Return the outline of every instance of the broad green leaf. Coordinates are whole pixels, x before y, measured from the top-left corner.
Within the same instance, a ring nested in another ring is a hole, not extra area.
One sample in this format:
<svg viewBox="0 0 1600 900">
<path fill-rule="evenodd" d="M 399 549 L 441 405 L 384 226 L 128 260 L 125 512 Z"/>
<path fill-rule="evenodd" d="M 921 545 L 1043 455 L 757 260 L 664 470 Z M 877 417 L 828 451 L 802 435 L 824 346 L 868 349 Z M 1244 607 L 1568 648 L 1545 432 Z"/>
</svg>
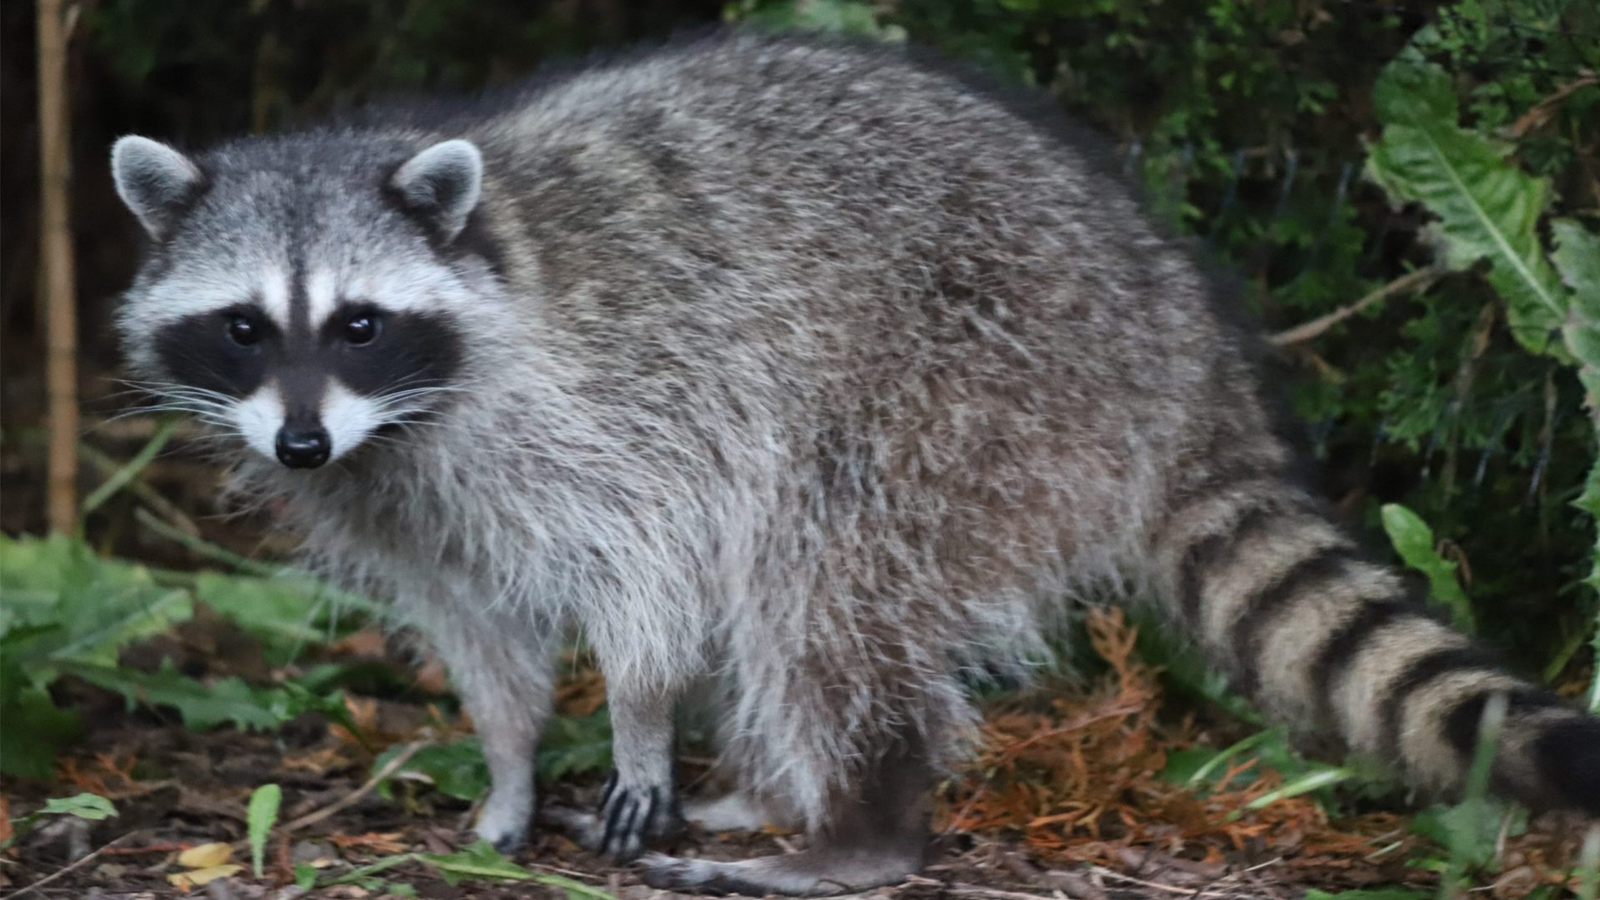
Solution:
<svg viewBox="0 0 1600 900">
<path fill-rule="evenodd" d="M 587 716 L 567 716 L 553 717 L 547 725 L 537 756 L 540 778 L 549 781 L 557 780 L 569 774 L 604 771 L 612 766 L 612 745 L 608 710 L 603 706 Z"/>
<path fill-rule="evenodd" d="M 247 814 L 248 841 L 251 852 L 253 872 L 257 878 L 263 877 L 263 863 L 266 840 L 276 822 L 281 801 L 281 787 L 276 784 L 267 784 L 259 787 L 253 792 L 248 805 Z"/>
<path fill-rule="evenodd" d="M 43 781 L 52 779 L 56 752 L 80 734 L 79 720 L 75 711 L 57 708 L 45 690 L 22 682 L 21 675 L 7 677 L 3 674 L 10 666 L 0 662 L 0 742 L 0 774 Z"/>
<path fill-rule="evenodd" d="M 1566 356 L 1564 348 L 1553 334 L 1565 323 L 1568 293 L 1544 254 L 1535 227 L 1551 196 L 1547 182 L 1530 176 L 1506 160 L 1503 150 L 1480 135 L 1460 128 L 1448 75 L 1440 67 L 1404 56 L 1386 67 L 1374 89 L 1374 102 L 1384 127 L 1381 141 L 1369 147 L 1368 171 L 1396 199 L 1422 202 L 1440 221 L 1435 226 L 1443 259 L 1451 269 L 1465 269 L 1486 258 L 1490 264 L 1488 279 L 1506 302 L 1511 331 L 1525 347 L 1535 352 Z"/>
<path fill-rule="evenodd" d="M 1434 534 L 1427 524 L 1411 510 L 1400 504 L 1386 504 L 1381 509 L 1383 525 L 1395 549 L 1407 565 L 1425 574 L 1430 581 L 1430 597 L 1450 610 L 1453 622 L 1458 629 L 1471 633 L 1475 627 L 1471 605 L 1456 577 L 1457 564 L 1441 557 L 1435 548 Z"/>
<path fill-rule="evenodd" d="M 70 815 L 89 820 L 97 821 L 118 815 L 114 805 L 109 799 L 96 794 L 85 792 L 69 797 L 48 800 L 39 813 L 44 814 L 59 814 Z"/>
<path fill-rule="evenodd" d="M 62 535 L 41 538 L 0 538 L 0 589 L 7 601 L 0 605 L 0 635 L 5 635 L 7 659 L 24 667 L 32 679 L 41 684 L 53 677 L 51 665 L 59 660 L 114 665 L 120 646 L 159 633 L 193 616 L 192 603 L 186 592 L 157 585 L 144 567 L 98 557 L 83 543 Z"/>
<path fill-rule="evenodd" d="M 1551 229 L 1555 239 L 1551 257 L 1565 285 L 1570 291 L 1575 305 L 1590 325 L 1600 323 L 1600 237 L 1590 232 L 1574 219 L 1557 219 L 1551 222 Z M 1600 365 L 1600 359 L 1587 360 Z"/>
<path fill-rule="evenodd" d="M 1579 379 L 1584 389 L 1590 413 L 1600 429 L 1600 240 L 1574 220 L 1558 219 L 1551 223 L 1556 245 L 1552 258 L 1565 284 L 1569 288 L 1573 303 L 1563 335 L 1580 363 Z M 1584 490 L 1574 505 L 1600 520 L 1600 460 L 1595 460 L 1586 478 Z M 1592 550 L 1590 570 L 1585 582 L 1593 589 L 1600 591 L 1600 544 Z M 1600 666 L 1591 679 L 1588 704 L 1591 711 L 1600 713 Z M 1591 635 L 1596 657 L 1600 659 L 1600 617 L 1596 618 Z"/>
<path fill-rule="evenodd" d="M 323 699 L 297 693 L 285 688 L 254 688 L 235 676 L 206 684 L 177 672 L 168 659 L 163 668 L 153 673 L 128 669 L 74 664 L 62 667 L 62 671 L 123 695 L 131 705 L 138 703 L 176 708 L 189 729 L 204 730 L 224 724 L 232 724 L 242 728 L 272 728 L 310 709 L 320 708 Z"/>
<path fill-rule="evenodd" d="M 30 814 L 11 820 L 11 835 L 4 841 L 0 841 L 0 852 L 9 847 L 19 838 L 29 832 L 40 819 L 54 815 L 69 815 L 88 820 L 97 821 L 118 815 L 114 805 L 107 798 L 91 793 L 84 792 L 71 797 L 48 799 L 44 806 Z"/>
<path fill-rule="evenodd" d="M 397 771 L 378 786 L 378 793 L 386 798 L 392 796 L 389 782 L 404 774 L 425 776 L 435 789 L 449 796 L 470 801 L 482 795 L 489 788 L 489 775 L 479 739 L 475 737 L 468 737 L 448 744 L 426 747 L 418 751 Z M 405 748 L 397 744 L 378 756 L 372 766 L 372 773 L 380 771 Z"/>
<path fill-rule="evenodd" d="M 318 583 L 290 576 L 264 577 L 204 572 L 195 577 L 195 595 L 218 612 L 228 617 L 261 642 L 268 663 L 276 665 L 286 663 L 304 646 L 328 638 L 330 631 L 319 625 L 318 618 L 332 601 L 320 593 Z M 347 624 L 358 625 L 360 620 L 352 615 Z"/>
</svg>

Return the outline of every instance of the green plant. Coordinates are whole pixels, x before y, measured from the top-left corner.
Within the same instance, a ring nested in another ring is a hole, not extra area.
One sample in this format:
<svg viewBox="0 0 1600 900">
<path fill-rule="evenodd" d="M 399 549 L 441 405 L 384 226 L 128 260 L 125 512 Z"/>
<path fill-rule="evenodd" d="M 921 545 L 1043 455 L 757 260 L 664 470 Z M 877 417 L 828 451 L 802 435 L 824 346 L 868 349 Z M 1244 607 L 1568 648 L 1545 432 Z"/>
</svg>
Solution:
<svg viewBox="0 0 1600 900">
<path fill-rule="evenodd" d="M 11 820 L 11 836 L 0 845 L 0 851 L 7 849 L 45 818 L 51 816 L 68 815 L 91 821 L 98 821 L 118 815 L 114 805 L 107 798 L 91 793 L 84 792 L 70 797 L 50 799 L 39 810 L 24 816 Z"/>
<path fill-rule="evenodd" d="M 247 809 L 248 844 L 251 852 L 253 872 L 258 879 L 263 877 L 263 862 L 266 840 L 277 819 L 282 795 L 280 785 L 268 784 L 257 788 L 252 794 Z"/>
<path fill-rule="evenodd" d="M 174 708 L 190 728 L 202 729 L 230 723 L 243 727 L 271 728 L 311 709 L 342 719 L 345 715 L 340 697 L 320 671 L 273 686 L 253 686 L 236 677 L 201 681 L 176 671 L 169 659 L 152 672 L 119 665 L 119 650 L 190 620 L 201 602 L 228 613 L 244 629 L 262 637 L 268 658 L 286 662 L 310 636 L 322 637 L 328 599 L 315 582 L 293 575 L 277 579 L 157 572 L 136 564 L 99 557 L 82 541 L 56 534 L 46 538 L 0 538 L 0 591 L 6 598 L 0 609 L 0 720 L 0 773 L 41 779 L 49 777 L 56 751 L 79 732 L 76 712 L 56 705 L 49 688 L 59 679 L 71 676 L 122 694 L 130 703 Z"/>
</svg>

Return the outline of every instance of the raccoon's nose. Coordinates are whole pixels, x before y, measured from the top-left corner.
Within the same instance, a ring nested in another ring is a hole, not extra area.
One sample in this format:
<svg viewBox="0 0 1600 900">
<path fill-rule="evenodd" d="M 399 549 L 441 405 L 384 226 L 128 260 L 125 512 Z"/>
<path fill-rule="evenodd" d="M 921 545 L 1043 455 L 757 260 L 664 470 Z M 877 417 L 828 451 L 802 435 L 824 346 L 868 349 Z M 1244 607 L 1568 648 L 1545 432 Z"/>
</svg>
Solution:
<svg viewBox="0 0 1600 900">
<path fill-rule="evenodd" d="M 314 426 L 309 428 L 284 428 L 279 431 L 275 444 L 276 454 L 281 463 L 290 468 L 315 468 L 327 462 L 330 454 L 330 442 L 328 434 L 323 428 Z"/>
</svg>

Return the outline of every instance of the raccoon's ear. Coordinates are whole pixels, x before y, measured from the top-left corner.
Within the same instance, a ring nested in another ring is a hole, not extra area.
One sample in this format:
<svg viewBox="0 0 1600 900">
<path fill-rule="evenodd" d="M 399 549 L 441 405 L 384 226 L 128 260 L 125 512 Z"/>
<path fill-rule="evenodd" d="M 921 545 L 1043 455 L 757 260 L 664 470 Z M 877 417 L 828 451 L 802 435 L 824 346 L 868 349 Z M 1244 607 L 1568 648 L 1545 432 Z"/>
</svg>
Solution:
<svg viewBox="0 0 1600 900">
<path fill-rule="evenodd" d="M 196 165 L 180 152 L 162 143 L 142 137 L 129 135 L 119 139 L 112 148 L 111 163 L 115 186 L 118 195 L 151 236 L 158 241 L 170 235 L 178 220 L 205 184 L 205 176 Z"/>
<path fill-rule="evenodd" d="M 482 156 L 478 148 L 468 140 L 454 139 L 435 144 L 420 152 L 399 167 L 390 180 L 390 186 L 396 193 L 401 204 L 409 211 L 422 217 L 446 243 L 453 240 L 465 226 L 467 219 L 479 201 L 483 170 Z"/>
</svg>

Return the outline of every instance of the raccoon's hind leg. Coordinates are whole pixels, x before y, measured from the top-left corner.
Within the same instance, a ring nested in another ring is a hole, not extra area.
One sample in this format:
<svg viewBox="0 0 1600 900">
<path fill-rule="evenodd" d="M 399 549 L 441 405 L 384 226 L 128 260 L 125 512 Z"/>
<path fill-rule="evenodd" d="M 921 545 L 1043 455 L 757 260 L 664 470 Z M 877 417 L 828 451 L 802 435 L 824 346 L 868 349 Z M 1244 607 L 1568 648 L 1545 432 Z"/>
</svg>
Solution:
<svg viewBox="0 0 1600 900">
<path fill-rule="evenodd" d="M 1322 727 L 1364 755 L 1397 762 L 1413 784 L 1440 791 L 1459 787 L 1471 760 L 1482 712 L 1493 695 L 1506 696 L 1508 712 L 1492 772 L 1495 790 L 1534 806 L 1572 807 L 1600 816 L 1600 721 L 1545 691 L 1501 671 L 1483 647 L 1437 620 L 1433 610 L 1409 597 L 1396 573 L 1370 560 L 1334 525 L 1322 504 L 1281 473 L 1283 454 L 1257 440 L 1217 441 L 1216 445 L 1242 447 L 1236 459 L 1207 459 L 1211 472 L 1189 472 L 1188 486 L 1173 498 L 1152 542 L 1174 599 L 1172 616 L 1193 634 L 1210 659 L 1283 721 Z"/>
<path fill-rule="evenodd" d="M 929 796 L 934 778 L 918 741 L 882 756 L 864 772 L 851 791 L 841 787 L 832 800 L 828 823 L 810 834 L 811 846 L 797 853 L 733 862 L 721 862 L 648 854 L 643 858 L 645 882 L 655 888 L 702 894 L 736 893 L 757 897 L 772 894 L 819 896 L 854 891 L 900 882 L 922 869 L 929 828 Z"/>
<path fill-rule="evenodd" d="M 683 819 L 708 831 L 757 831 L 769 826 L 787 830 L 797 828 L 799 824 L 798 818 L 788 811 L 782 810 L 750 791 L 737 789 L 712 798 L 689 801 L 684 804 Z"/>
</svg>

